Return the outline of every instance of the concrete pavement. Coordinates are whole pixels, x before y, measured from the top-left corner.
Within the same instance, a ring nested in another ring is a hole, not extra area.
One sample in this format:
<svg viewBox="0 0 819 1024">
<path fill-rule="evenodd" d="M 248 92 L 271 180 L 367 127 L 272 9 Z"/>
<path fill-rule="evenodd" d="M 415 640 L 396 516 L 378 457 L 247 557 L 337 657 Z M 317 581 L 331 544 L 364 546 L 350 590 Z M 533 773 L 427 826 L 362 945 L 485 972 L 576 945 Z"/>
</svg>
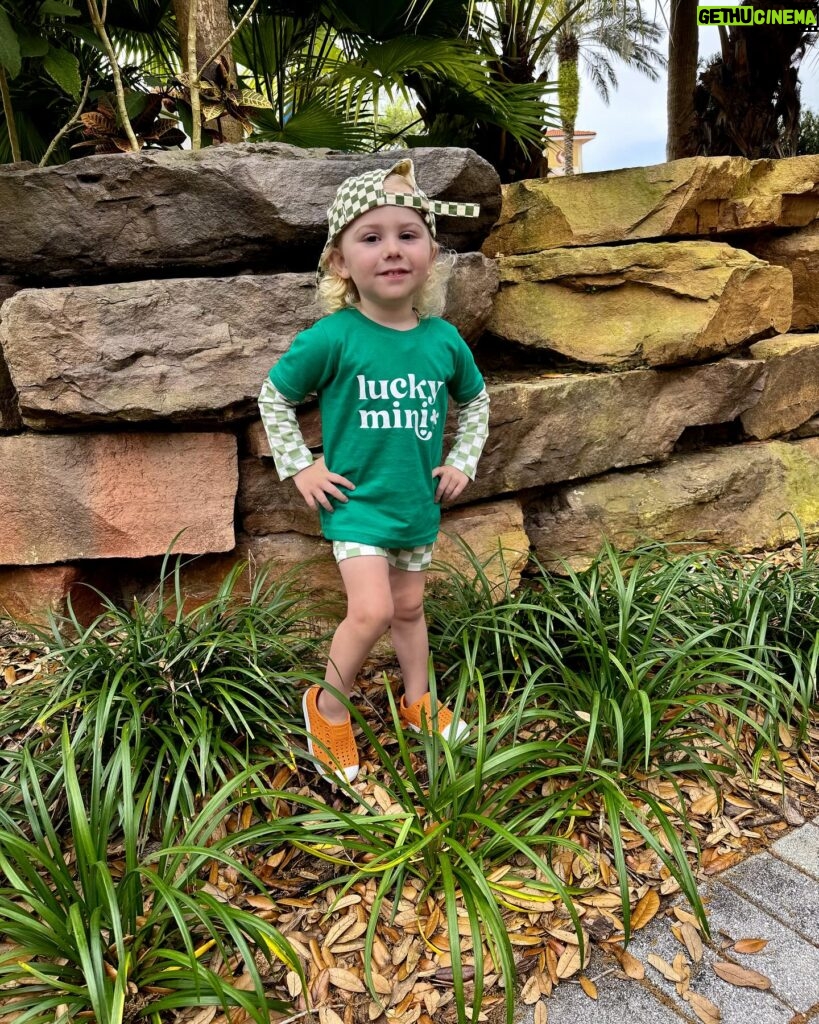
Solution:
<svg viewBox="0 0 819 1024">
<path fill-rule="evenodd" d="M 649 963 L 648 956 L 654 953 L 669 964 L 682 952 L 691 971 L 690 990 L 705 997 L 720 1010 L 722 1024 L 804 1024 L 819 1017 L 819 817 L 775 842 L 769 851 L 751 857 L 700 886 L 700 894 L 708 911 L 712 935 L 700 962 L 695 964 L 672 934 L 668 918 L 656 918 L 634 936 L 627 950 L 645 965 L 645 978 L 639 981 L 626 978 L 615 961 L 595 948 L 585 974 L 597 983 L 598 999 L 590 999 L 576 982 L 562 982 L 546 1001 L 548 1024 L 625 1024 L 628 1018 L 647 1024 L 679 1024 L 699 1021 L 690 1004 L 677 995 L 676 986 Z M 731 985 L 712 970 L 716 961 L 732 962 L 770 978 L 768 990 Z M 751 954 L 739 954 L 730 945 L 741 938 L 768 939 L 765 949 Z M 534 1024 L 534 1007 L 521 1005 L 516 1013 L 516 1024 Z"/>
</svg>

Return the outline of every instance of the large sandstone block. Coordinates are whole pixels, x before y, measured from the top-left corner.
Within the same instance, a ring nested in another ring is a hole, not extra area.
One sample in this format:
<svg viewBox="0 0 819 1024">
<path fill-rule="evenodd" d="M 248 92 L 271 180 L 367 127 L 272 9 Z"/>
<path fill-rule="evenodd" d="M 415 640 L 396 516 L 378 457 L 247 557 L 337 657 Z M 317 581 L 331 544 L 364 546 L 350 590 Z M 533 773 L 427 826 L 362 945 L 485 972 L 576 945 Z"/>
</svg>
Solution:
<svg viewBox="0 0 819 1024">
<path fill-rule="evenodd" d="M 557 491 L 550 499 L 532 504 L 527 510 L 527 530 L 539 558 L 547 565 L 556 566 L 561 558 L 577 569 L 587 566 L 607 538 L 614 546 L 625 551 L 649 539 L 672 543 L 679 552 L 705 547 L 731 547 L 741 552 L 777 548 L 798 539 L 798 528 L 790 512 L 799 518 L 808 538 L 819 537 L 819 438 L 792 443 L 780 442 L 752 443 L 705 452 L 674 456 L 661 466 L 608 475 Z"/>
<path fill-rule="evenodd" d="M 464 491 L 470 501 L 552 483 L 596 475 L 617 468 L 666 459 L 686 427 L 729 422 L 755 402 L 765 368 L 755 361 L 726 359 L 710 364 L 678 370 L 636 370 L 619 373 L 553 374 L 532 379 L 526 377 L 489 384 L 490 403 L 490 431 L 475 481 Z"/>
<path fill-rule="evenodd" d="M 494 299 L 499 288 L 499 273 L 497 263 L 478 252 L 456 254 L 447 288 L 447 299 L 443 316 L 457 328 L 464 339 L 471 341 L 477 339 L 483 332 L 492 313 Z"/>
<path fill-rule="evenodd" d="M 93 156 L 46 168 L 0 166 L 0 214 L 4 228 L 0 272 L 76 280 L 96 275 L 143 277 L 158 270 L 258 265 L 290 270 L 313 269 L 325 239 L 327 210 L 343 178 L 377 166 L 385 167 L 406 154 L 406 150 L 368 154 L 332 153 L 320 150 L 303 150 L 276 143 L 213 146 L 196 152 L 175 151 Z M 500 182 L 493 167 L 469 149 L 420 148 L 413 151 L 418 180 L 432 198 L 480 203 L 482 210 L 479 219 L 440 218 L 441 242 L 460 251 L 478 248 L 500 209 Z"/>
<path fill-rule="evenodd" d="M 819 412 L 819 334 L 782 335 L 759 342 L 750 348 L 753 358 L 764 361 L 766 369 L 764 385 L 758 402 L 742 414 L 742 424 L 748 434 L 761 440 L 795 430 Z"/>
<path fill-rule="evenodd" d="M 436 545 L 431 580 L 436 577 L 435 561 L 444 563 L 470 579 L 474 578 L 476 570 L 472 557 L 460 541 L 467 545 L 500 599 L 505 591 L 514 591 L 519 585 L 522 571 L 528 561 L 530 545 L 524 526 L 523 509 L 519 499 L 511 498 L 447 509 L 442 514 L 441 530 Z"/>
<path fill-rule="evenodd" d="M 70 560 L 121 557 L 135 558 L 165 553 L 180 532 L 173 551 L 191 553 L 229 550 L 234 546 L 233 515 L 237 484 L 236 441 L 232 435 L 220 433 L 47 435 L 24 434 L 0 439 L 0 565 L 40 565 Z"/>
<path fill-rule="evenodd" d="M 171 280 L 155 280 L 71 288 L 23 290 L 2 306 L 0 339 L 19 398 L 24 423 L 38 429 L 119 421 L 230 419 L 253 411 L 264 377 L 298 331 L 306 328 L 321 314 L 313 302 L 313 280 L 307 273 Z"/>
<path fill-rule="evenodd" d="M 534 179 L 514 183 L 503 188 L 503 204 L 499 220 L 484 244 L 484 251 L 490 258 L 501 254 L 524 254 L 549 248 L 686 236 L 707 237 L 731 232 L 807 226 L 819 213 L 819 154 L 778 160 L 750 160 L 740 157 L 695 157 L 649 166 L 547 179 Z"/>
<path fill-rule="evenodd" d="M 747 242 L 747 249 L 762 260 L 787 268 L 791 272 L 793 280 L 793 299 L 792 330 L 804 330 L 819 327 L 819 221 L 815 220 L 806 226 L 786 233 L 766 234 L 761 237 L 751 237 Z"/>
<path fill-rule="evenodd" d="M 42 626 L 48 625 L 50 614 L 59 617 L 71 614 L 83 625 L 88 625 L 104 610 L 98 591 L 105 592 L 104 582 L 94 573 L 90 579 L 80 566 L 57 565 L 50 566 L 0 567 L 0 617 L 5 616 L 23 624 Z"/>
<path fill-rule="evenodd" d="M 200 422 L 231 419 L 255 413 L 257 396 L 267 373 L 296 335 L 323 314 L 315 302 L 314 273 L 143 281 L 79 287 L 22 290 L 0 310 L 0 344 L 18 393 L 23 422 L 37 430 L 115 421 L 134 422 L 159 419 Z M 456 256 L 448 294 L 447 316 L 470 338 L 482 333 L 498 282 L 496 265 L 479 253 Z M 8 404 L 8 429 L 15 429 L 16 397 L 4 404 L 3 361 L 0 353 L 0 418 Z"/>
<path fill-rule="evenodd" d="M 682 242 L 639 243 L 610 247 L 551 249 L 533 255 L 502 257 L 499 261 L 501 286 L 488 327 L 497 336 L 531 348 L 552 350 L 573 361 L 608 367 L 654 366 L 698 362 L 719 356 L 764 333 L 786 331 L 791 323 L 792 288 L 790 271 L 764 263 L 742 250 L 718 242 L 688 241 Z"/>
</svg>

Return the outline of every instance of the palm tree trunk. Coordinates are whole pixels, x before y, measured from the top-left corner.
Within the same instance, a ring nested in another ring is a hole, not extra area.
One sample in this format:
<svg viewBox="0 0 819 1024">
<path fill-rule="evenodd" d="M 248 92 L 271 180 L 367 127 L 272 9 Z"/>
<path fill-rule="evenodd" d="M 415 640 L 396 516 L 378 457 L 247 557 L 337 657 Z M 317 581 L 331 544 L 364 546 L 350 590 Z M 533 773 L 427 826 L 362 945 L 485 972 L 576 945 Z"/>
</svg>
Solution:
<svg viewBox="0 0 819 1024">
<path fill-rule="evenodd" d="M 579 100 L 579 90 L 580 86 L 578 68 L 579 41 L 574 34 L 561 35 L 556 48 L 558 63 L 558 96 L 563 134 L 564 156 L 564 173 L 568 176 L 574 174 L 573 158 L 574 136 Z"/>
<path fill-rule="evenodd" d="M 667 110 L 668 133 L 667 137 L 666 158 L 670 160 L 696 155 L 697 147 L 693 134 L 695 120 L 694 103 L 698 55 L 698 29 L 696 19 L 697 0 L 671 0 L 668 63 Z"/>
<path fill-rule="evenodd" d="M 22 158 L 11 99 L 8 83 L 4 68 L 0 65 L 0 95 L 2 95 L 2 101 L 3 109 L 6 120 L 9 139 L 12 156 L 12 161 L 16 163 L 21 162 Z"/>
<path fill-rule="evenodd" d="M 198 0 L 196 7 L 196 53 L 198 69 L 189 67 L 188 50 L 187 46 L 191 4 L 191 0 L 173 0 L 173 6 L 176 18 L 184 69 L 192 76 L 198 70 L 205 70 L 203 64 L 231 33 L 232 27 L 227 0 Z M 241 142 L 244 138 L 244 131 L 241 124 L 231 117 L 225 117 L 220 120 L 222 137 L 225 142 Z M 236 79 L 235 66 L 230 47 L 226 47 L 224 54 L 229 63 L 231 83 L 235 85 Z"/>
</svg>

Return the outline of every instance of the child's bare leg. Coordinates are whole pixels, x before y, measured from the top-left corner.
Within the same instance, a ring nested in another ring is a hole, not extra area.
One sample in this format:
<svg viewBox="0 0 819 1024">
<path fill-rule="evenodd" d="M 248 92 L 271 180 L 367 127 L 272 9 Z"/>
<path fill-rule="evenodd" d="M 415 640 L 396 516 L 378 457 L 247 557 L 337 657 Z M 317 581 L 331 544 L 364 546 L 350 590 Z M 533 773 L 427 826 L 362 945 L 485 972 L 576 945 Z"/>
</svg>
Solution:
<svg viewBox="0 0 819 1024">
<path fill-rule="evenodd" d="M 393 606 L 386 558 L 378 555 L 364 555 L 345 559 L 338 563 L 347 595 L 347 615 L 337 628 L 331 644 L 325 676 L 326 681 L 349 696 L 358 673 L 376 641 L 388 628 L 393 617 Z M 347 720 L 348 712 L 342 703 L 325 689 L 318 697 L 318 707 L 322 716 L 330 722 L 342 722 Z"/>
<path fill-rule="evenodd" d="M 423 600 L 426 571 L 406 571 L 389 566 L 389 582 L 393 601 L 392 639 L 403 677 L 406 705 L 412 705 L 428 691 L 428 669 L 429 647 Z"/>
</svg>

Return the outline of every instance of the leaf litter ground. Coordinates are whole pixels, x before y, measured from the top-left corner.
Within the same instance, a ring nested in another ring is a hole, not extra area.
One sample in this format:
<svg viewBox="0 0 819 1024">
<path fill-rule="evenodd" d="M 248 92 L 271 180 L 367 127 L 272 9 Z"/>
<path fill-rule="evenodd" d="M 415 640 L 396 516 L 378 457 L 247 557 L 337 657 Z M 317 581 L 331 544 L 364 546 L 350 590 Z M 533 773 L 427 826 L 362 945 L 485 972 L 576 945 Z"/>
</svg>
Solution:
<svg viewBox="0 0 819 1024">
<path fill-rule="evenodd" d="M 204 887 L 212 895 L 268 919 L 287 937 L 302 960 L 309 991 L 305 993 L 297 973 L 271 969 L 260 957 L 259 968 L 269 970 L 270 993 L 292 999 L 295 1010 L 290 1016 L 271 1014 L 271 1021 L 313 1019 L 306 996 L 321 1024 L 448 1024 L 456 1018 L 447 916 L 442 900 L 421 897 L 422 882 L 407 880 L 394 907 L 388 900 L 382 908 L 373 949 L 373 984 L 380 998 L 376 1003 L 366 987 L 363 957 L 366 931 L 378 883 L 373 879 L 355 884 L 341 897 L 332 884 L 335 866 L 292 845 L 260 861 L 256 851 L 245 851 L 268 895 L 258 895 L 234 872 L 213 861 Z M 582 856 L 561 847 L 552 857 L 559 878 L 582 894 L 572 898 L 582 925 L 583 955 L 569 914 L 559 899 L 547 901 L 525 881 L 536 873 L 521 862 L 498 866 L 489 877 L 492 882 L 504 881 L 504 921 L 514 953 L 520 1002 L 534 1007 L 535 1024 L 547 1022 L 549 997 L 557 984 L 577 984 L 591 1000 L 610 973 L 640 981 L 647 968 L 624 947 L 621 898 L 607 832 L 594 814 L 576 821 L 572 839 L 586 852 Z M 792 827 L 819 813 L 819 713 L 814 713 L 802 745 L 784 725 L 779 728 L 781 774 L 773 759 L 764 762 L 755 782 L 743 773 L 721 778 L 719 795 L 698 776 L 681 783 L 686 816 L 700 843 L 699 879 L 711 877 L 767 847 Z M 646 963 L 672 983 L 702 1024 L 717 1024 L 721 1009 L 690 987 L 692 965 L 702 960 L 704 938 L 697 918 L 673 898 L 680 887 L 642 837 L 624 826 L 622 835 L 628 869 L 632 932 L 661 916 L 681 946 L 671 963 L 651 953 Z M 0 621 L 0 707 L 16 687 L 46 673 L 47 665 L 29 654 L 26 633 Z M 486 945 L 475 951 L 466 912 L 459 908 L 459 936 L 466 981 L 474 974 L 475 956 L 483 957 L 485 988 L 479 1019 L 494 1024 L 504 1019 L 503 980 Z M 387 750 L 394 744 L 383 680 L 398 688 L 398 665 L 372 660 L 359 677 L 357 700 L 370 707 L 377 737 Z M 344 805 L 348 801 L 311 772 L 282 767 L 270 780 L 272 789 Z M 387 813 L 401 810 L 378 780 L 378 762 L 368 760 L 365 746 L 358 793 Z M 241 1024 L 250 1018 L 240 1009 L 226 1017 L 217 1006 L 177 1012 L 177 1024 Z M 714 971 L 729 984 L 766 989 L 771 983 L 765 976 L 727 961 L 714 963 Z M 769 941 L 762 935 L 728 940 L 712 937 L 716 949 L 741 954 L 761 951 Z M 253 824 L 255 810 L 248 805 L 224 818 L 213 838 L 240 832 Z M 672 811 L 679 797 L 672 784 L 647 777 L 642 784 Z M 253 987 L 240 962 L 213 965 L 239 987 Z M 597 946 L 606 954 L 607 967 L 596 975 L 588 973 L 591 949 Z M 796 546 L 773 555 L 778 563 L 798 565 L 801 550 Z M 696 851 L 678 816 L 679 833 L 694 864 Z M 747 735 L 746 761 L 751 763 L 754 740 Z M 276 813 L 291 813 L 283 798 Z M 28 737 L 19 735 L 12 742 L 20 748 Z M 11 1024 L 12 1016 L 0 1016 L 0 1024 Z"/>
</svg>

